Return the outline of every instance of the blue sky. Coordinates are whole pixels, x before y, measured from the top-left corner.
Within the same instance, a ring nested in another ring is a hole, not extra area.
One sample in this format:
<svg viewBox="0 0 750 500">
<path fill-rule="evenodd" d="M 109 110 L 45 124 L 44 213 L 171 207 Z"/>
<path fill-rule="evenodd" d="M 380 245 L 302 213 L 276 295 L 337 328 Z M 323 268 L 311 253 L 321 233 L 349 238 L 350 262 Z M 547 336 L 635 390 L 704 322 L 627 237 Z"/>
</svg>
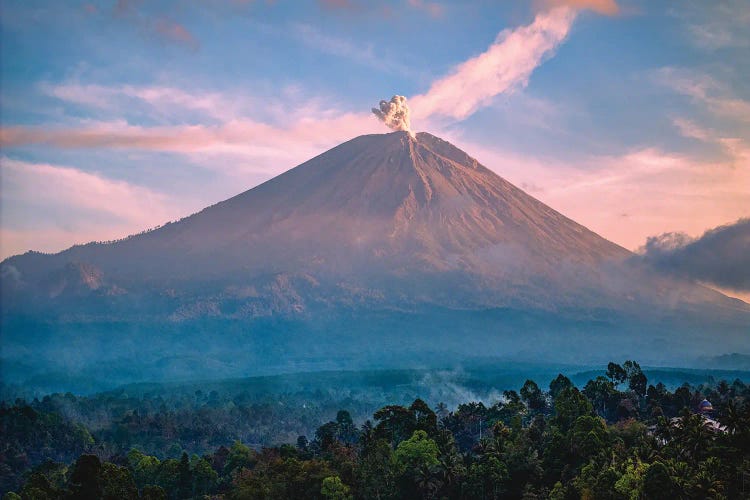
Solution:
<svg viewBox="0 0 750 500">
<path fill-rule="evenodd" d="M 368 110 L 380 100 L 402 93 L 412 105 L 412 129 L 432 132 L 457 144 L 490 168 L 563 213 L 627 248 L 638 249 L 648 236 L 678 230 L 693 235 L 750 214 L 750 29 L 750 2 L 673 2 L 612 0 L 462 1 L 395 0 L 384 2 L 349 0 L 83 1 L 53 2 L 4 0 L 2 8 L 0 207 L 0 255 L 4 257 L 28 250 L 59 251 L 75 243 L 116 238 L 176 219 L 250 188 L 343 141 L 360 134 L 388 131 Z"/>
</svg>

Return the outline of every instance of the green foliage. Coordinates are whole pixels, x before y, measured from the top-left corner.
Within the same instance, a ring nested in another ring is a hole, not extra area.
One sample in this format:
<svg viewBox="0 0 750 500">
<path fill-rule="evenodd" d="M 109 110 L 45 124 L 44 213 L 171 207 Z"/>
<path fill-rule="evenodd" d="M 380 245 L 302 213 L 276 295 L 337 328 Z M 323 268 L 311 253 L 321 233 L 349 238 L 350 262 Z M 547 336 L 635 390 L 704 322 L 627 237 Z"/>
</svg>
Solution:
<svg viewBox="0 0 750 500">
<path fill-rule="evenodd" d="M 520 391 L 520 396 L 529 409 L 535 412 L 543 411 L 546 407 L 546 400 L 544 395 L 536 383 L 531 380 L 526 380 L 526 381 Z"/>
<path fill-rule="evenodd" d="M 665 498 L 671 498 L 677 494 L 676 490 L 668 469 L 661 461 L 656 461 L 649 465 L 643 477 L 643 483 L 642 487 L 643 497 L 646 500 L 655 500 Z"/>
<path fill-rule="evenodd" d="M 327 499 L 334 500 L 346 500 L 351 498 L 350 492 L 350 488 L 342 482 L 338 476 L 330 476 L 323 479 L 321 490 L 321 494 Z"/>
<path fill-rule="evenodd" d="M 568 388 L 563 390 L 554 401 L 555 416 L 552 421 L 564 431 L 567 431 L 573 423 L 579 417 L 593 414 L 593 408 L 591 403 L 576 387 Z"/>
<path fill-rule="evenodd" d="M 3 440 L 0 461 L 5 498 L 40 499 L 186 499 L 191 498 L 262 499 L 394 499 L 545 498 L 556 499 L 747 498 L 750 471 L 750 389 L 740 380 L 692 386 L 684 385 L 671 392 L 662 384 L 648 386 L 639 364 L 628 360 L 622 366 L 610 363 L 606 375 L 592 378 L 579 390 L 562 374 L 553 379 L 548 393 L 528 379 L 518 391 L 505 391 L 502 400 L 488 406 L 481 402 L 465 402 L 452 410 L 442 404 L 435 413 L 419 398 L 408 406 L 388 405 L 375 412 L 374 419 L 359 426 L 348 410 L 333 411 L 321 419 L 312 442 L 294 429 L 287 432 L 287 444 L 271 447 L 245 445 L 235 437 L 248 438 L 235 427 L 216 448 L 195 452 L 191 442 L 210 431 L 193 432 L 216 407 L 237 415 L 223 424 L 257 415 L 233 404 L 225 404 L 212 390 L 192 395 L 208 406 L 194 414 L 190 425 L 183 425 L 182 415 L 161 407 L 155 420 L 148 412 L 123 406 L 116 423 L 103 422 L 97 429 L 117 429 L 93 435 L 80 424 L 52 412 L 52 399 L 0 407 Z M 719 426 L 694 410 L 703 398 L 711 399 Z M 156 446 L 142 426 L 158 428 L 165 436 Z M 60 447 L 69 445 L 80 452 L 73 458 L 55 461 L 68 455 Z M 64 395 L 66 412 L 83 400 Z M 27 454 L 20 448 L 21 442 L 31 447 Z M 290 409 L 289 421 L 298 418 Z"/>
<path fill-rule="evenodd" d="M 394 454 L 397 464 L 404 468 L 413 470 L 425 466 L 429 467 L 438 465 L 439 450 L 435 441 L 429 438 L 426 432 L 422 430 L 416 430 L 410 438 L 400 443 L 396 449 Z"/>
<path fill-rule="evenodd" d="M 138 498 L 138 490 L 132 475 L 128 468 L 118 466 L 106 461 L 102 466 L 101 470 L 102 492 L 102 498 L 105 500 L 133 500 Z"/>
<path fill-rule="evenodd" d="M 573 386 L 572 382 L 568 378 L 561 374 L 559 374 L 555 379 L 550 382 L 549 389 L 549 393 L 553 400 L 556 399 L 563 390 L 572 388 Z"/>
<path fill-rule="evenodd" d="M 69 479 L 68 486 L 72 496 L 78 499 L 85 500 L 95 500 L 100 498 L 103 494 L 102 480 L 101 475 L 102 469 L 102 465 L 98 457 L 94 455 L 82 455 L 76 462 L 73 468 Z"/>
</svg>

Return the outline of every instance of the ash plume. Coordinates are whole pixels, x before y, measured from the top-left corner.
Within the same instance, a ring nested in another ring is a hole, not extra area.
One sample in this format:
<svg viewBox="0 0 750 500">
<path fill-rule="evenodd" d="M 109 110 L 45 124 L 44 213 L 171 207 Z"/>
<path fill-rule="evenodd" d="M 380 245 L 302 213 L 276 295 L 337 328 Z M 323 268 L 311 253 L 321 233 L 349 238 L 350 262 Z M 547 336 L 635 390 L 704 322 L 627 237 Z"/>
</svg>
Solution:
<svg viewBox="0 0 750 500">
<path fill-rule="evenodd" d="M 387 126 L 393 130 L 397 130 L 406 131 L 411 133 L 410 126 L 410 111 L 408 106 L 406 97 L 399 95 L 394 95 L 389 101 L 381 100 L 379 104 L 379 108 L 372 108 L 372 112 Z"/>
</svg>

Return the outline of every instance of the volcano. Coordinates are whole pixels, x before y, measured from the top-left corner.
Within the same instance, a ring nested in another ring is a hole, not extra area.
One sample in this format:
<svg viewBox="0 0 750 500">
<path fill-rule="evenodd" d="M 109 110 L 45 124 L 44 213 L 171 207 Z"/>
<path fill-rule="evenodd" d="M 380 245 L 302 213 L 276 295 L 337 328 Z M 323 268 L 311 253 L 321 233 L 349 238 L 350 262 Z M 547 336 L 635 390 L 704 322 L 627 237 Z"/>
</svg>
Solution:
<svg viewBox="0 0 750 500">
<path fill-rule="evenodd" d="M 395 132 L 354 138 L 254 188 L 179 221 L 115 242 L 80 245 L 54 255 L 30 252 L 2 262 L 3 290 L 4 369 L 11 378 L 42 370 L 93 370 L 91 357 L 110 360 L 102 370 L 129 363 L 124 379 L 152 376 L 191 376 L 214 370 L 223 375 L 305 367 L 421 362 L 479 355 L 594 362 L 612 356 L 632 355 L 644 360 L 691 359 L 708 351 L 724 355 L 749 340 L 750 308 L 700 285 L 658 275 L 642 267 L 629 251 L 601 237 L 523 192 L 450 143 L 426 133 Z M 30 366 L 23 356 L 31 348 L 46 355 L 44 366 Z"/>
</svg>

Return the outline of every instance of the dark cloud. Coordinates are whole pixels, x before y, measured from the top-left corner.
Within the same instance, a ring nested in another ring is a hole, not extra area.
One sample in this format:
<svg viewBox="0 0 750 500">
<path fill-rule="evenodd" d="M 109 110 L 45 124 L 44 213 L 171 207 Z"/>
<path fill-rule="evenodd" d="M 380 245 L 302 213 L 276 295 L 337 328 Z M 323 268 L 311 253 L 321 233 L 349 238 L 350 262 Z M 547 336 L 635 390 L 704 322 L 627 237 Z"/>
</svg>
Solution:
<svg viewBox="0 0 750 500">
<path fill-rule="evenodd" d="M 680 276 L 710 283 L 718 286 L 741 291 L 750 291 L 750 217 L 732 224 L 718 227 L 708 231 L 701 238 L 693 239 L 683 233 L 667 233 L 649 238 L 642 249 L 643 259 L 657 269 Z"/>
</svg>

